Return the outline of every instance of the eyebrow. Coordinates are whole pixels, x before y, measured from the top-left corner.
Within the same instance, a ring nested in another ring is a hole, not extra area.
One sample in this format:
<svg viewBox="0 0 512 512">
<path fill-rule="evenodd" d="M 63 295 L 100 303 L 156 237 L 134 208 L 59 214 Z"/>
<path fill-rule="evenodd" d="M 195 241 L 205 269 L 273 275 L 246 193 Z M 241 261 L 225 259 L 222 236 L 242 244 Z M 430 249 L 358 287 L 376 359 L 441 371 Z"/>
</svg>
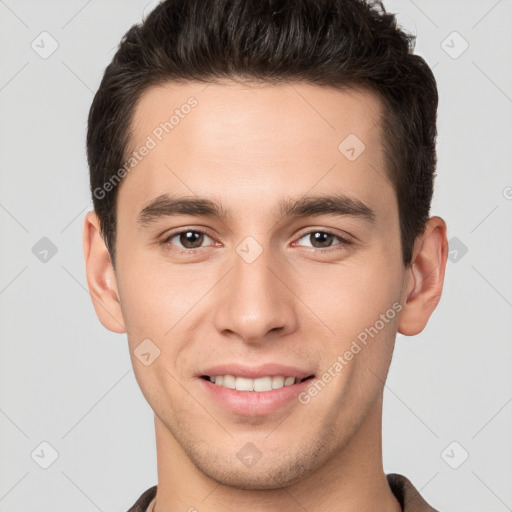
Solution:
<svg viewBox="0 0 512 512">
<path fill-rule="evenodd" d="M 330 195 L 305 196 L 298 199 L 288 198 L 278 202 L 277 215 L 286 218 L 297 218 L 311 216 L 331 215 L 336 216 L 348 216 L 359 218 L 372 224 L 376 222 L 376 212 L 358 199 L 344 194 L 328 194 Z M 172 196 L 168 194 L 163 194 L 154 199 L 140 211 L 136 222 L 141 226 L 147 226 L 161 219 L 180 215 L 203 216 L 224 220 L 228 219 L 228 213 L 223 206 L 209 199 L 192 196 Z"/>
</svg>

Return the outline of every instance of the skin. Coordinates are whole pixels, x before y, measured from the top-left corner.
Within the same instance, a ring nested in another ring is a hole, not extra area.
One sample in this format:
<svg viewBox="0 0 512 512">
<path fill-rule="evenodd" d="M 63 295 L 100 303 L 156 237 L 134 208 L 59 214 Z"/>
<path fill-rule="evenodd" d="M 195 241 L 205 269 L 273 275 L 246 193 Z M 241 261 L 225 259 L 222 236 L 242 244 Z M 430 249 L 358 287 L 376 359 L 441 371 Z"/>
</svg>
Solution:
<svg viewBox="0 0 512 512">
<path fill-rule="evenodd" d="M 412 265 L 402 266 L 397 199 L 385 171 L 380 120 L 383 113 L 379 99 L 367 90 L 342 91 L 304 84 L 250 85 L 228 81 L 214 84 L 167 84 L 146 90 L 137 106 L 133 122 L 133 147 L 140 147 L 155 128 L 193 95 L 199 103 L 123 180 L 118 191 L 116 271 L 100 234 L 98 217 L 90 211 L 85 218 L 83 242 L 88 285 L 99 320 L 110 331 L 127 334 L 136 380 L 155 414 L 158 472 L 158 488 L 155 511 L 218 511 L 235 510 L 295 512 L 302 507 L 310 512 L 379 510 L 385 512 L 402 510 L 388 486 L 382 465 L 381 430 L 383 389 L 398 331 L 408 336 L 421 333 L 441 296 L 447 256 L 446 224 L 440 217 L 431 217 L 415 245 Z M 307 405 L 294 400 L 270 415 L 254 417 L 230 413 L 205 395 L 196 373 L 209 365 L 238 361 L 251 366 L 270 361 L 305 368 L 319 378 L 364 330 L 373 325 L 396 302 L 402 310 L 381 329 Z M 344 193 L 365 203 L 377 214 L 373 225 L 360 217 L 324 215 L 288 219 L 274 213 L 279 200 L 332 193 Z M 137 225 L 138 212 L 163 193 L 205 197 L 222 204 L 229 214 L 225 220 L 195 215 L 162 218 L 147 226 Z M 174 236 L 172 243 L 163 241 L 180 230 L 206 230 L 207 236 L 196 243 L 195 254 L 179 254 L 187 240 Z M 350 134 L 355 134 L 367 146 L 358 158 L 350 162 L 337 147 Z M 134 350 L 147 337 L 160 349 L 160 355 L 147 367 L 135 357 Z M 249 264 L 235 250 L 247 236 L 253 236 L 264 252 Z M 236 453 L 250 441 L 263 455 L 250 469 L 240 462 Z M 321 245 L 310 235 L 327 230 L 337 235 Z M 353 244 L 343 246 L 337 236 L 348 238 Z"/>
</svg>

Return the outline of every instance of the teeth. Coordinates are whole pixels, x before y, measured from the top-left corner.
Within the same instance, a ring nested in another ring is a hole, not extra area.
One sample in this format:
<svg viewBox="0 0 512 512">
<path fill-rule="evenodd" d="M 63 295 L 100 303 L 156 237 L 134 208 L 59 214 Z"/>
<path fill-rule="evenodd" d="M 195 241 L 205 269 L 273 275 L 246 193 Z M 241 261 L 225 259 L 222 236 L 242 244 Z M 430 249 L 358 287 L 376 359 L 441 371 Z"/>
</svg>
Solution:
<svg viewBox="0 0 512 512">
<path fill-rule="evenodd" d="M 235 389 L 235 377 L 234 377 L 230 375 L 227 375 L 223 377 L 222 376 L 220 377 L 221 381 L 221 384 L 225 387 L 232 389 Z M 216 384 L 217 382 L 217 378 L 215 378 L 214 380 Z"/>
<path fill-rule="evenodd" d="M 278 389 L 284 386 L 285 382 L 285 378 L 281 376 L 276 376 L 272 378 L 272 389 Z"/>
<path fill-rule="evenodd" d="M 235 384 L 236 390 L 241 391 L 253 391 L 254 389 L 254 380 L 249 378 L 237 377 L 235 381 Z"/>
<path fill-rule="evenodd" d="M 240 391 L 252 391 L 261 392 L 270 391 L 274 389 L 279 389 L 285 386 L 289 386 L 301 381 L 301 379 L 296 379 L 295 377 L 273 376 L 275 377 L 269 376 L 253 379 L 242 377 L 235 377 L 231 375 L 226 375 L 222 376 L 210 376 L 209 380 L 217 385 Z"/>
</svg>

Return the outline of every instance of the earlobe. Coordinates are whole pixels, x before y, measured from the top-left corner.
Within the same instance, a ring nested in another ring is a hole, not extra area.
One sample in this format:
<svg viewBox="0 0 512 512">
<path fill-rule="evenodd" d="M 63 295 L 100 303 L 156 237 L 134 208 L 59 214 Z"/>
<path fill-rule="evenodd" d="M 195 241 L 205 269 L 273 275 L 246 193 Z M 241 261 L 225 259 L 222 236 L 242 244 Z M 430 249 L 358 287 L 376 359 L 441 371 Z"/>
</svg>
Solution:
<svg viewBox="0 0 512 512">
<path fill-rule="evenodd" d="M 404 287 L 402 299 L 403 308 L 398 324 L 398 332 L 410 336 L 418 334 L 424 329 L 430 317 L 440 300 L 444 281 L 444 277 L 448 253 L 448 243 L 446 233 L 446 223 L 439 217 L 431 217 L 428 221 L 423 233 L 416 241 L 412 261 L 407 271 L 406 283 Z"/>
<path fill-rule="evenodd" d="M 89 211 L 84 219 L 83 234 L 83 252 L 85 261 L 87 281 L 90 294 L 98 318 L 104 327 L 113 332 L 125 334 L 126 330 L 119 299 L 119 294 L 116 277 L 108 251 L 101 235 L 99 218 L 94 211 Z"/>
</svg>

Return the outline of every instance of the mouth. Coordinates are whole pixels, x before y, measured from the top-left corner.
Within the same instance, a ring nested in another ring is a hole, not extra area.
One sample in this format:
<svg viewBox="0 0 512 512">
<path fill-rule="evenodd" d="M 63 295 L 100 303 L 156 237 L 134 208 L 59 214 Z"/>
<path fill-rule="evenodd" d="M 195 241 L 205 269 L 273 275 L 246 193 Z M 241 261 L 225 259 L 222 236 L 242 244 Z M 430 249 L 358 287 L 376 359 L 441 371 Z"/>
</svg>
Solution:
<svg viewBox="0 0 512 512">
<path fill-rule="evenodd" d="M 209 367 L 204 367 L 196 373 L 196 377 L 201 389 L 212 402 L 225 411 L 237 416 L 254 417 L 270 416 L 274 414 L 283 414 L 296 404 L 300 404 L 296 398 L 309 386 L 315 375 L 310 369 L 270 361 L 256 366 L 249 366 L 236 362 L 213 365 Z"/>
<path fill-rule="evenodd" d="M 255 378 L 236 376 L 227 374 L 220 376 L 201 375 L 197 380 L 208 397 L 225 411 L 240 417 L 269 417 L 274 414 L 282 414 L 299 404 L 298 397 L 310 384 L 315 375 L 309 375 L 303 378 L 283 375 L 271 375 Z"/>
<path fill-rule="evenodd" d="M 314 378 L 314 374 L 303 378 L 291 376 L 280 375 L 259 377 L 254 379 L 240 376 L 228 375 L 215 375 L 217 376 L 202 375 L 201 378 L 218 386 L 229 389 L 238 391 L 262 393 L 280 389 L 304 382 Z"/>
</svg>

